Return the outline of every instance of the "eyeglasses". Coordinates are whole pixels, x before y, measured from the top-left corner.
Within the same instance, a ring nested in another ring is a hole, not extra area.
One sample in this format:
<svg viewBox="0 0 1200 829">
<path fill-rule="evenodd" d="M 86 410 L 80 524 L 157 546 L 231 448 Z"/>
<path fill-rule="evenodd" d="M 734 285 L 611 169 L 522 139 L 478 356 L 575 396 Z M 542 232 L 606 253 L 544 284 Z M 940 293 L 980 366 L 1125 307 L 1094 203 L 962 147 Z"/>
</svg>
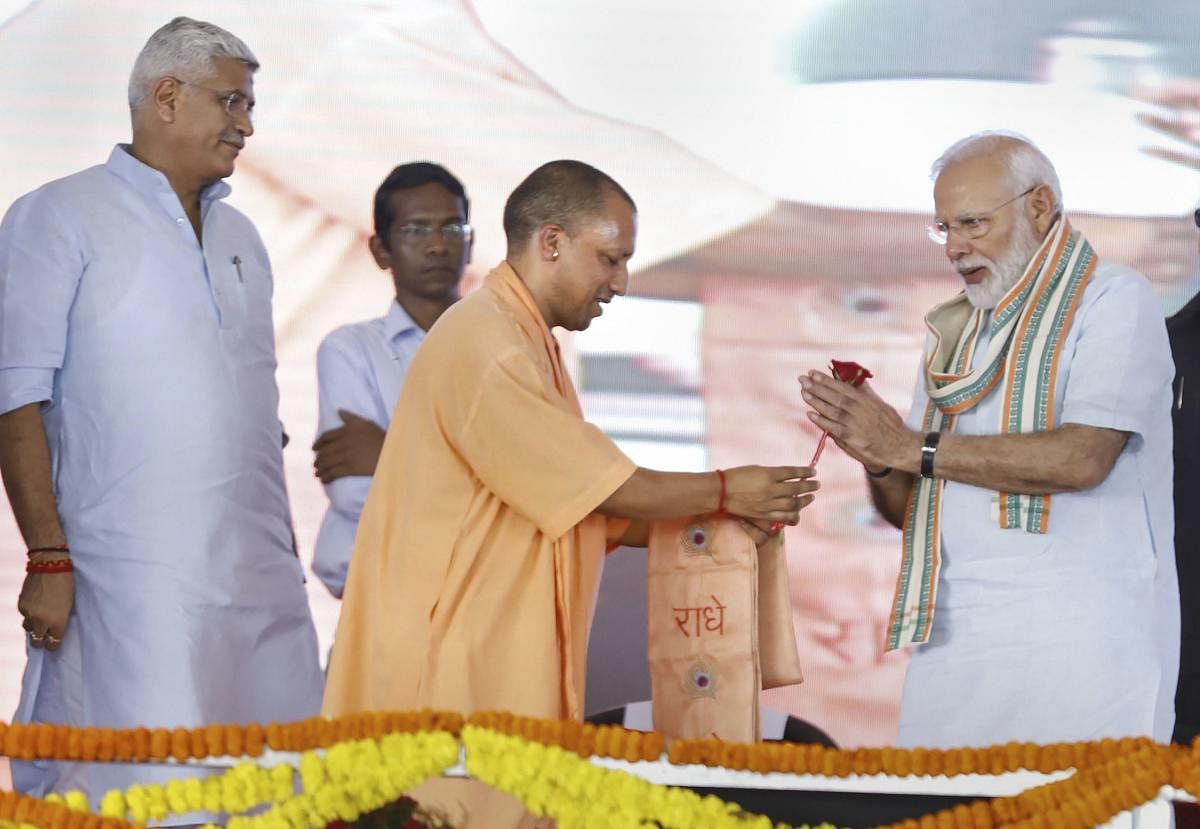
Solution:
<svg viewBox="0 0 1200 829">
<path fill-rule="evenodd" d="M 947 244 L 951 232 L 955 231 L 965 234 L 968 238 L 977 239 L 984 237 L 990 232 L 994 215 L 1005 207 L 1033 192 L 1041 184 L 1035 184 L 1023 192 L 1007 200 L 990 210 L 978 214 L 965 216 L 956 221 L 948 222 L 938 222 L 925 228 L 929 237 L 934 243 L 941 245 Z"/>
<path fill-rule="evenodd" d="M 214 89 L 210 87 L 175 78 L 178 83 L 207 91 L 215 96 L 217 100 L 228 114 L 232 116 L 244 116 L 250 120 L 254 118 L 254 101 L 238 90 L 228 92 Z"/>
<path fill-rule="evenodd" d="M 411 222 L 399 226 L 394 229 L 404 242 L 424 241 L 430 239 L 434 232 L 435 227 L 431 223 Z M 443 239 L 458 242 L 471 238 L 474 228 L 467 222 L 448 222 L 441 225 L 438 229 Z"/>
</svg>

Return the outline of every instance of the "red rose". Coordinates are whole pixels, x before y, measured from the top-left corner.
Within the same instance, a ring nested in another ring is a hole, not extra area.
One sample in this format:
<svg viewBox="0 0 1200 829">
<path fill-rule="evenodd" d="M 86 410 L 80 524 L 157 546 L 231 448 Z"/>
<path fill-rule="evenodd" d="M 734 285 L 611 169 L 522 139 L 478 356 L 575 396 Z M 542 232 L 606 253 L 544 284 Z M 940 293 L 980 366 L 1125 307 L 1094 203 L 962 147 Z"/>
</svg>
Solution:
<svg viewBox="0 0 1200 829">
<path fill-rule="evenodd" d="M 873 377 L 871 372 L 854 361 L 845 361 L 831 360 L 830 370 L 834 377 L 855 387 L 859 386 L 867 379 Z"/>
<path fill-rule="evenodd" d="M 832 375 L 838 380 L 849 383 L 854 387 L 859 387 L 866 380 L 873 376 L 871 372 L 864 367 L 853 361 L 847 361 L 831 360 L 830 369 Z M 823 431 L 812 459 L 809 466 L 815 467 L 823 451 L 829 435 L 827 431 Z"/>
</svg>

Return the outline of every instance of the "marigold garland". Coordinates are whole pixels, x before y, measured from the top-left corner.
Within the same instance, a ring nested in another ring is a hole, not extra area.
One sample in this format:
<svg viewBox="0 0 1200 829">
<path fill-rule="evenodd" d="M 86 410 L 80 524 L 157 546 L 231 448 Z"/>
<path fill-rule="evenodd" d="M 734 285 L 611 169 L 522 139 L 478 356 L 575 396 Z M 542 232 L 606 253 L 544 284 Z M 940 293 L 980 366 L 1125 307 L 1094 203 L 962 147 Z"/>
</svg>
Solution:
<svg viewBox="0 0 1200 829">
<path fill-rule="evenodd" d="M 0 822 L 24 826 L 28 825 L 42 829 L 135 829 L 134 825 L 114 818 L 103 818 L 98 815 L 73 810 L 63 805 L 9 791 L 0 791 Z"/>
<path fill-rule="evenodd" d="M 630 774 L 593 765 L 567 749 L 469 724 L 462 732 L 462 740 L 467 749 L 467 768 L 473 777 L 520 800 L 532 814 L 554 818 L 561 829 L 585 829 L 596 824 L 595 815 L 602 814 L 608 827 L 657 825 L 661 827 L 736 827 L 740 829 L 788 829 L 782 824 L 775 825 L 768 817 L 744 813 L 738 806 L 709 795 L 703 797 L 689 790 L 652 784 Z"/>
<path fill-rule="evenodd" d="M 135 785 L 124 791 L 114 790 L 105 793 L 99 808 L 101 816 L 122 819 L 128 816 L 139 823 L 197 811 L 238 815 L 265 804 L 276 804 L 276 808 L 252 819 L 233 817 L 229 827 L 298 827 L 297 814 L 313 829 L 323 827 L 336 818 L 349 821 L 396 800 L 407 789 L 458 761 L 458 743 L 448 732 L 420 732 L 408 734 L 389 734 L 380 739 L 346 740 L 329 748 L 323 756 L 312 750 L 301 755 L 299 769 L 284 763 L 266 769 L 252 762 L 242 762 L 224 774 L 152 785 Z M 89 804 L 83 792 L 71 791 L 64 796 L 50 795 L 45 802 L 58 803 L 76 811 L 88 811 Z M 302 781 L 301 794 L 296 795 L 296 779 Z"/>
<path fill-rule="evenodd" d="M 401 795 L 426 779 L 444 771 L 459 760 L 459 742 L 448 732 L 419 732 L 411 734 L 388 734 L 379 739 L 346 740 L 331 747 L 322 756 L 312 751 L 302 754 L 299 772 L 304 790 L 254 817 L 232 817 L 226 829 L 321 829 L 334 820 L 352 822 L 362 814 L 376 810 L 398 799 Z"/>
<path fill-rule="evenodd" d="M 0 755 L 19 760 L 161 762 L 171 758 L 178 762 L 220 756 L 259 757 L 267 747 L 276 751 L 298 752 L 327 747 L 351 739 L 379 738 L 387 734 L 441 731 L 457 734 L 463 726 L 463 717 L 458 712 L 424 710 L 415 712 L 374 712 L 353 714 L 335 718 L 315 717 L 291 723 L 251 724 L 247 725 L 219 724 L 197 727 L 112 729 L 43 724 L 0 723 Z"/>
<path fill-rule="evenodd" d="M 992 775 L 1023 770 L 1042 773 L 1085 768 L 1156 744 L 1147 738 L 1120 739 L 1042 745 L 1015 742 L 983 748 L 931 749 L 864 748 L 849 750 L 832 749 L 816 744 L 769 742 L 750 744 L 729 743 L 713 739 L 681 740 L 671 742 L 668 752 L 668 760 L 675 765 L 696 764 L 762 773 L 775 772 L 839 777 L 882 774 L 901 776 L 956 776 L 966 774 Z"/>
<path fill-rule="evenodd" d="M 233 817 L 227 829 L 321 829 L 333 820 L 352 821 L 395 800 L 407 789 L 454 764 L 458 756 L 457 733 L 470 748 L 467 768 L 480 780 L 519 797 L 533 813 L 555 817 L 564 828 L 588 825 L 588 816 L 602 813 L 618 826 L 654 820 L 665 826 L 772 826 L 767 818 L 745 814 L 736 806 L 683 789 L 656 786 L 631 775 L 599 768 L 580 758 L 599 756 L 634 761 L 660 760 L 666 742 L 661 735 L 605 726 L 522 717 L 502 712 L 480 712 L 464 728 L 462 716 L 452 712 L 364 713 L 335 719 L 317 717 L 295 723 L 239 726 L 217 725 L 191 729 L 103 729 L 0 723 L 0 753 L 19 759 L 155 761 L 201 759 L 211 756 L 260 756 L 265 749 L 301 753 L 299 768 L 241 763 L 224 774 L 108 792 L 93 815 L 82 792 L 37 799 L 0 791 L 0 829 L 131 829 L 135 824 L 200 810 L 236 814 L 271 803 L 273 808 L 253 817 Z M 670 763 L 700 764 L 761 773 L 776 772 L 842 777 L 854 774 L 927 775 L 992 774 L 1023 770 L 1046 773 L 1075 768 L 1072 777 L 1011 796 L 978 801 L 894 825 L 906 829 L 1092 826 L 1155 798 L 1166 784 L 1200 797 L 1200 739 L 1189 749 L 1159 745 L 1143 738 L 1044 745 L 1026 743 L 944 750 L 878 748 L 843 750 L 789 743 L 733 744 L 712 740 L 674 741 L 667 755 Z M 297 776 L 303 793 L 294 795 Z"/>
<path fill-rule="evenodd" d="M 976 801 L 969 806 L 963 805 L 926 815 L 918 820 L 906 820 L 880 829 L 939 829 L 944 826 L 983 829 L 994 827 L 1051 827 L 1055 829 L 1079 829 L 1104 824 L 1119 814 L 1155 799 L 1163 786 L 1170 783 L 1172 775 L 1171 761 L 1176 752 L 1169 747 L 1150 743 L 1130 753 L 1114 755 L 1111 759 L 1085 767 L 1066 779 L 1030 789 L 1017 795 Z"/>
<path fill-rule="evenodd" d="M 563 748 L 585 758 L 595 756 L 626 760 L 630 762 L 659 760 L 666 742 L 660 733 L 630 730 L 614 725 L 597 725 L 575 721 L 551 720 L 520 716 L 505 712 L 488 711 L 474 713 L 468 720 L 468 724 L 547 745 Z"/>
<path fill-rule="evenodd" d="M 38 827 L 25 823 L 15 823 L 10 821 L 0 820 L 0 829 L 38 829 Z"/>
</svg>

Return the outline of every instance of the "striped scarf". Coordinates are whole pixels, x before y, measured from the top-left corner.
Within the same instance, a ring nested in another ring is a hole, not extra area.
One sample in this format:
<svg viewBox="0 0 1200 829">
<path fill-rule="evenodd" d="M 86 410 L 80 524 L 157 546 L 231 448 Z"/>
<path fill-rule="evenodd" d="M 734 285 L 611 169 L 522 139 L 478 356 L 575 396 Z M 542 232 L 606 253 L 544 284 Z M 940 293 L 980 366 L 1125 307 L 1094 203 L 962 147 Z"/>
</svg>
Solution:
<svg viewBox="0 0 1200 829">
<path fill-rule="evenodd" d="M 999 434 L 1033 433 L 1053 428 L 1056 380 L 1064 338 L 1070 327 L 1079 300 L 1094 271 L 1097 260 L 1089 243 L 1063 219 L 1052 229 L 1015 286 L 1000 301 L 990 322 L 987 350 L 978 368 L 972 369 L 973 353 L 985 312 L 971 306 L 964 293 L 932 309 L 925 318 L 930 332 L 925 358 L 925 384 L 929 399 L 924 415 L 924 432 L 952 432 L 956 415 L 972 408 L 1003 382 L 1004 399 Z M 887 640 L 889 650 L 927 641 L 931 629 L 940 561 L 942 480 L 918 477 L 909 498 L 903 530 L 903 556 Z M 999 523 L 1002 528 L 1045 534 L 1049 525 L 1050 496 L 999 492 Z"/>
</svg>

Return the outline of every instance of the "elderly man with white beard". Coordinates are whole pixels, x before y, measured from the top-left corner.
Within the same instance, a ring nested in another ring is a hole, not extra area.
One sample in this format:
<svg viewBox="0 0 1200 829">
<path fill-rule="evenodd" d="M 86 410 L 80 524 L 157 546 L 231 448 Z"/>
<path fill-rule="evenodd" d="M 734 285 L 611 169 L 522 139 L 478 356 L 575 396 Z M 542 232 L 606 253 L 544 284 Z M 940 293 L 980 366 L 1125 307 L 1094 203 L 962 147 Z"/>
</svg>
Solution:
<svg viewBox="0 0 1200 829">
<path fill-rule="evenodd" d="M 1041 151 L 1020 136 L 986 132 L 955 143 L 933 165 L 936 223 L 928 229 L 964 282 L 964 291 L 926 314 L 929 335 L 911 411 L 906 421 L 864 384 L 858 389 L 813 372 L 800 379 L 811 419 L 864 466 L 875 506 L 886 520 L 903 530 L 903 551 L 891 622 L 885 633 L 889 650 L 915 646 L 903 693 L 898 741 L 902 745 L 940 747 L 1022 741 L 1055 742 L 1139 735 L 1170 739 L 1179 643 L 1179 607 L 1173 548 L 1171 405 L 1172 364 L 1161 304 L 1144 276 L 1101 258 L 1062 212 L 1061 187 L 1053 166 Z"/>
</svg>

